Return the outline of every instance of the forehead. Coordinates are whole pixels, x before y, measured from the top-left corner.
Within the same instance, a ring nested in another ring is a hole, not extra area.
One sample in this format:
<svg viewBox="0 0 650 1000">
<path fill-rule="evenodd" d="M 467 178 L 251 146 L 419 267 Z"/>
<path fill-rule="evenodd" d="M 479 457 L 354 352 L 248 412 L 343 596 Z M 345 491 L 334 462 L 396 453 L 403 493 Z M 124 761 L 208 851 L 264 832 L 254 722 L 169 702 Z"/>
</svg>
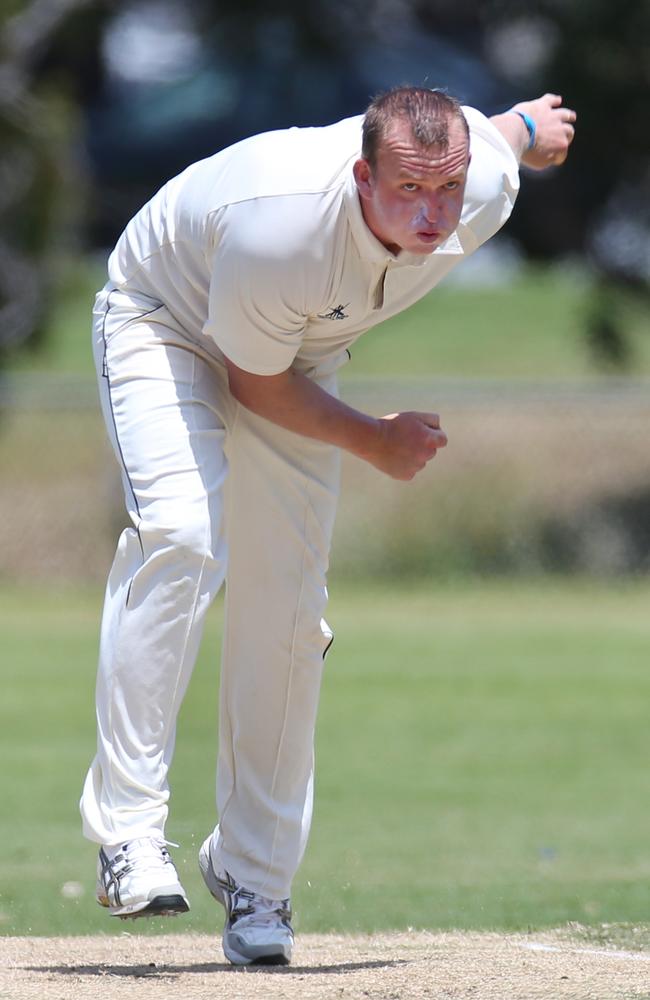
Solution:
<svg viewBox="0 0 650 1000">
<path fill-rule="evenodd" d="M 422 175 L 454 175 L 465 170 L 467 166 L 469 147 L 468 138 L 461 122 L 454 117 L 449 123 L 448 134 L 449 138 L 448 145 L 444 149 L 441 145 L 424 146 L 413 137 L 411 126 L 407 120 L 395 120 L 377 146 L 377 165 L 383 171 L 389 171 L 396 174 L 404 173 Z"/>
</svg>

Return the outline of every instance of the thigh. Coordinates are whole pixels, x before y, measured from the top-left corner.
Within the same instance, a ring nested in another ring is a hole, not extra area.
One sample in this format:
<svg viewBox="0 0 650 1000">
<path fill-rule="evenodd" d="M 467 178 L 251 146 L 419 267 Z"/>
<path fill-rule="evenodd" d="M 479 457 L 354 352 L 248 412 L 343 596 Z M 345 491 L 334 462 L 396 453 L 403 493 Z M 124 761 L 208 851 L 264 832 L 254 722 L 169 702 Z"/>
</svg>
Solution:
<svg viewBox="0 0 650 1000">
<path fill-rule="evenodd" d="M 95 349 L 102 406 L 111 442 L 122 468 L 127 507 L 141 534 L 149 527 L 182 533 L 185 528 L 207 516 L 217 524 L 221 519 L 222 489 L 227 470 L 224 448 L 226 429 L 233 405 L 224 371 L 186 338 L 163 307 L 154 308 L 142 314 L 118 304 L 115 308 L 108 299 L 106 310 L 95 313 Z"/>
<path fill-rule="evenodd" d="M 284 646 L 294 641 L 307 643 L 318 656 L 322 655 L 323 639 L 320 620 L 326 605 L 326 576 L 339 487 L 340 454 L 338 448 L 286 431 L 240 407 L 227 444 L 230 472 L 227 490 L 227 525 L 229 544 L 227 593 L 229 625 L 237 625 L 240 640 L 248 622 L 255 620 L 255 634 Z M 335 389 L 335 381 L 329 380 L 323 387 Z"/>
</svg>

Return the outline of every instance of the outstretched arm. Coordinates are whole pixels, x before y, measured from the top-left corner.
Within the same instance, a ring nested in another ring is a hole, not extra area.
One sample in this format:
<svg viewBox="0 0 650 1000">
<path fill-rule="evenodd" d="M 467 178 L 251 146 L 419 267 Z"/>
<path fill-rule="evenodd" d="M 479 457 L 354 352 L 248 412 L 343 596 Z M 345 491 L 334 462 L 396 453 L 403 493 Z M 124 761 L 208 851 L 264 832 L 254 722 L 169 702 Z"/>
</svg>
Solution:
<svg viewBox="0 0 650 1000">
<path fill-rule="evenodd" d="M 508 142 L 519 162 L 533 169 L 541 170 L 553 165 L 560 165 L 567 157 L 569 148 L 574 136 L 574 126 L 577 116 L 575 111 L 562 105 L 562 96 L 552 94 L 546 94 L 536 100 L 520 102 L 507 112 L 491 117 L 491 121 Z M 535 123 L 535 140 L 533 146 L 529 149 L 530 133 L 520 113 L 527 115 Z"/>
</svg>

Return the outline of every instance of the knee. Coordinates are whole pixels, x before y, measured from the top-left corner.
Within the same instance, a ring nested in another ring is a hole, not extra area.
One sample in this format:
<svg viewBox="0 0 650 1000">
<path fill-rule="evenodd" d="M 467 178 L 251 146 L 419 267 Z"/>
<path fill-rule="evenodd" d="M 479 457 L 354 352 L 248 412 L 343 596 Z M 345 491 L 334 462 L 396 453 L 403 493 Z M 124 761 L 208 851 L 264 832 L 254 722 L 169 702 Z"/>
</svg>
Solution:
<svg viewBox="0 0 650 1000">
<path fill-rule="evenodd" d="M 144 526 L 141 531 L 145 555 L 170 557 L 180 573 L 192 575 L 200 568 L 223 567 L 225 562 L 225 550 L 219 523 L 215 523 L 206 510 L 187 510 L 183 517 L 173 523 L 160 522 Z"/>
</svg>

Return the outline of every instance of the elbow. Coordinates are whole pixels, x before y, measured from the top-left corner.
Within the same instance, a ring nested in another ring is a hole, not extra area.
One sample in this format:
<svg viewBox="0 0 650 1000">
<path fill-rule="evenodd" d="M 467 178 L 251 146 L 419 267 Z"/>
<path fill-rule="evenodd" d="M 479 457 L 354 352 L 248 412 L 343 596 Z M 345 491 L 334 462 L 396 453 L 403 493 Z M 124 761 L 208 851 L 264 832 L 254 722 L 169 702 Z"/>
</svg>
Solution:
<svg viewBox="0 0 650 1000">
<path fill-rule="evenodd" d="M 282 396 L 286 386 L 287 373 L 273 376 L 264 376 L 251 373 L 239 368 L 231 362 L 227 360 L 227 368 L 230 392 L 237 402 L 247 409 L 264 417 L 278 405 L 278 398 Z"/>
<path fill-rule="evenodd" d="M 257 412 L 257 408 L 256 404 L 257 396 L 249 380 L 245 379 L 241 379 L 236 376 L 229 370 L 228 377 L 230 393 L 238 403 L 247 409 Z"/>
<path fill-rule="evenodd" d="M 229 390 L 235 400 L 243 405 L 246 405 L 245 399 L 246 395 L 246 390 L 240 379 L 235 376 L 232 370 L 232 365 L 227 365 Z"/>
</svg>

